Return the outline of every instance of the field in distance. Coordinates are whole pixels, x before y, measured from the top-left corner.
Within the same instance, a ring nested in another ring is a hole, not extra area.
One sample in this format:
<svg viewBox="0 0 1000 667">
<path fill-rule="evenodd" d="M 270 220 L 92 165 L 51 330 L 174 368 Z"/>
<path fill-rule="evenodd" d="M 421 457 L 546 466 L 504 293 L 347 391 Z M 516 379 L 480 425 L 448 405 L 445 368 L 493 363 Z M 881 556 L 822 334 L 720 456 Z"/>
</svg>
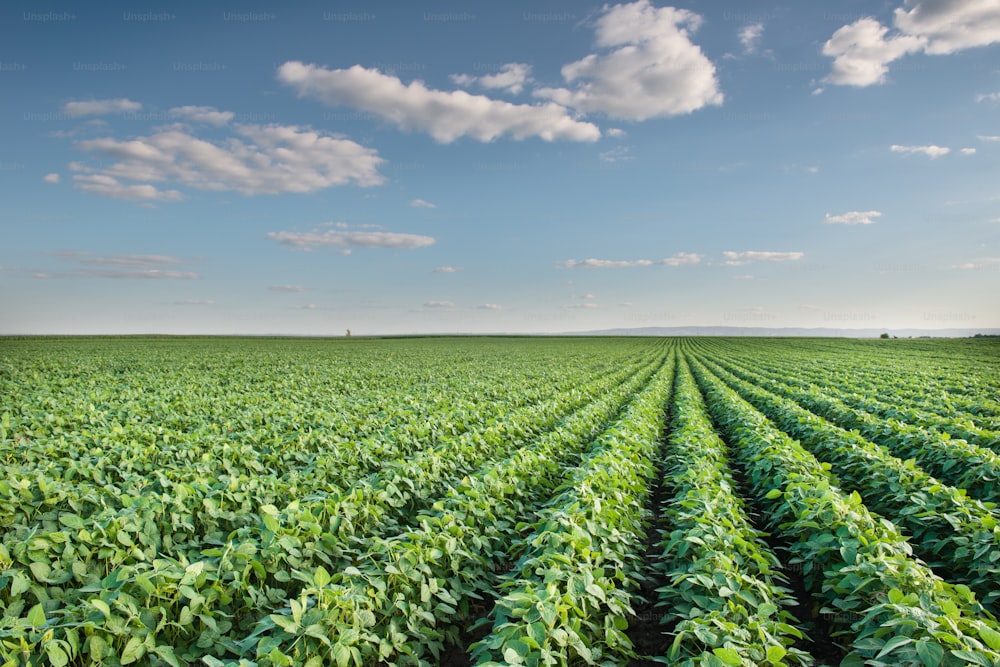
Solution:
<svg viewBox="0 0 1000 667">
<path fill-rule="evenodd" d="M 347 665 L 1000 665 L 1000 339 L 900 340 L 612 337 L 488 337 L 347 339 L 133 337 L 113 338 L 0 338 L 0 665 L 298 666 Z"/>
</svg>

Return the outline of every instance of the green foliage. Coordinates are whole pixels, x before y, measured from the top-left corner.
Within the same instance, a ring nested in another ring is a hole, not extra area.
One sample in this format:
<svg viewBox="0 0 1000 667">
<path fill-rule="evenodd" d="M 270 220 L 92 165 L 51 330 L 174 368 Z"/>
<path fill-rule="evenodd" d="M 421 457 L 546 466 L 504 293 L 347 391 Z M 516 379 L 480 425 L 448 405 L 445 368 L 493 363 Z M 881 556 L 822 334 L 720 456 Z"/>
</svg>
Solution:
<svg viewBox="0 0 1000 667">
<path fill-rule="evenodd" d="M 480 665 L 624 665 L 633 657 L 639 582 L 657 581 L 656 600 L 669 630 L 661 663 L 693 665 L 810 665 L 801 626 L 814 609 L 794 606 L 786 577 L 799 575 L 845 648 L 847 665 L 1000 665 L 1000 628 L 989 611 L 1000 605 L 997 434 L 1000 430 L 1000 349 L 994 341 L 811 341 L 509 338 L 285 340 L 281 339 L 116 338 L 0 340 L 0 667 L 80 666 L 223 667 L 434 665 L 457 649 L 470 626 L 492 631 L 470 650 Z M 789 556 L 783 564 L 748 518 L 756 513 Z M 668 496 L 654 521 L 649 506 L 657 469 Z M 732 478 L 737 464 L 747 480 L 741 487 Z"/>
</svg>

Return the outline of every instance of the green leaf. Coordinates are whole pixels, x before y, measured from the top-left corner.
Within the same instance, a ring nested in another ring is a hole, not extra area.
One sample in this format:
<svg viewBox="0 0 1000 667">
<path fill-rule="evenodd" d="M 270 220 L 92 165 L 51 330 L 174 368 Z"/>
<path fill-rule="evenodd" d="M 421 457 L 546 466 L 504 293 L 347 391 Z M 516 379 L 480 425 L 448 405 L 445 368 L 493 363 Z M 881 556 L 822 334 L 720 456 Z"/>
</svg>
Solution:
<svg viewBox="0 0 1000 667">
<path fill-rule="evenodd" d="M 351 653 L 348 647 L 347 647 L 339 643 L 333 646 L 334 656 L 338 667 L 348 667 L 351 661 Z"/>
<path fill-rule="evenodd" d="M 127 643 L 120 659 L 122 665 L 130 664 L 137 661 L 143 657 L 146 652 L 146 648 L 143 643 L 143 640 L 138 637 L 132 637 Z"/>
<path fill-rule="evenodd" d="M 938 644 L 926 639 L 922 639 L 916 643 L 916 651 L 924 666 L 927 667 L 938 667 L 943 659 L 944 655 L 944 649 Z"/>
<path fill-rule="evenodd" d="M 31 583 L 30 579 L 22 572 L 19 571 L 14 574 L 11 585 L 11 596 L 15 598 L 19 596 L 22 593 L 30 589 Z"/>
<path fill-rule="evenodd" d="M 57 643 L 49 641 L 45 646 L 45 650 L 50 664 L 54 667 L 65 667 L 69 661 L 69 657 Z"/>
<path fill-rule="evenodd" d="M 44 626 L 46 622 L 46 616 L 42 605 L 39 603 L 32 607 L 27 616 L 27 620 L 30 625 L 37 628 Z"/>
<path fill-rule="evenodd" d="M 324 567 L 320 564 L 317 568 L 314 574 L 314 583 L 319 587 L 323 587 L 330 583 L 331 579 L 330 575 Z"/>
<path fill-rule="evenodd" d="M 175 655 L 173 647 L 168 645 L 158 645 L 152 651 L 165 662 L 172 667 L 181 667 L 181 664 Z"/>
<path fill-rule="evenodd" d="M 80 530 L 84 528 L 83 520 L 77 514 L 64 514 L 59 517 L 60 523 L 69 528 L 76 530 Z"/>
<path fill-rule="evenodd" d="M 782 496 L 783 492 L 780 488 L 775 488 L 768 492 L 765 496 L 766 499 L 773 500 L 778 498 Z"/>
<path fill-rule="evenodd" d="M 880 658 L 890 653 L 898 647 L 905 645 L 914 641 L 912 638 L 899 635 L 893 637 L 886 641 L 881 650 L 877 655 L 876 659 Z"/>
<path fill-rule="evenodd" d="M 523 665 L 525 661 L 520 653 L 513 648 L 509 647 L 504 650 L 503 657 L 504 655 L 504 661 L 510 665 Z"/>
<path fill-rule="evenodd" d="M 787 651 L 783 646 L 775 645 L 767 648 L 766 655 L 768 661 L 773 664 L 778 664 L 787 653 Z"/>
<path fill-rule="evenodd" d="M 733 649 L 724 647 L 714 648 L 713 651 L 714 655 L 724 662 L 727 665 L 734 667 L 738 667 L 742 664 L 742 660 L 738 652 Z"/>
<path fill-rule="evenodd" d="M 984 624 L 979 629 L 978 633 L 981 639 L 992 649 L 996 651 L 1000 651 L 1000 633 L 990 628 Z"/>
<path fill-rule="evenodd" d="M 967 662 L 979 665 L 983 667 L 994 667 L 993 662 L 978 651 L 962 649 L 964 650 L 952 650 L 950 654 Z"/>
</svg>

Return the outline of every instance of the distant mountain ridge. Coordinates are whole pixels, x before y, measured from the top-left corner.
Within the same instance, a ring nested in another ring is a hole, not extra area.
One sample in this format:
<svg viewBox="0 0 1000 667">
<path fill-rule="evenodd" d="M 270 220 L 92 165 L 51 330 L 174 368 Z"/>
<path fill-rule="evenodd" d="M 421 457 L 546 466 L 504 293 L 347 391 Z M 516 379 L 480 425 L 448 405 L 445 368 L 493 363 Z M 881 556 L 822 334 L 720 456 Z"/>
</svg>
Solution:
<svg viewBox="0 0 1000 667">
<path fill-rule="evenodd" d="M 917 337 L 960 338 L 972 337 L 978 334 L 995 336 L 1000 334 L 1000 329 L 996 328 L 973 329 L 969 328 L 927 329 L 910 328 L 890 329 L 867 328 L 861 329 L 818 327 L 814 328 L 802 327 L 748 327 L 726 326 L 678 326 L 674 327 L 648 327 L 607 329 L 576 332 L 567 332 L 562 335 L 599 336 L 723 336 L 746 337 L 835 337 L 858 338 L 878 338 L 884 333 L 900 338 Z"/>
</svg>

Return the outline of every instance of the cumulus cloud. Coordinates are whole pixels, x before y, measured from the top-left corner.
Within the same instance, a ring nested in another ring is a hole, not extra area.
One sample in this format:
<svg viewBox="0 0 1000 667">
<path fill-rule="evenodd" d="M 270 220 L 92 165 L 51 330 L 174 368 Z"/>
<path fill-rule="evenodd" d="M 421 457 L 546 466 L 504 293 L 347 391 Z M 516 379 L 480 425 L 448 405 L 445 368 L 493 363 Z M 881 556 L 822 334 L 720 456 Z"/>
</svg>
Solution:
<svg viewBox="0 0 1000 667">
<path fill-rule="evenodd" d="M 797 261 L 803 257 L 805 253 L 799 252 L 752 251 L 744 251 L 740 252 L 732 251 L 724 251 L 722 254 L 726 261 L 722 264 L 726 266 L 741 266 L 756 261 L 768 261 L 772 262 L 793 261 Z"/>
<path fill-rule="evenodd" d="M 1000 135 L 977 135 L 977 139 L 983 142 L 990 143 L 996 142 L 1000 142 Z"/>
<path fill-rule="evenodd" d="M 562 68 L 561 73 L 569 87 L 536 89 L 532 94 L 584 112 L 598 112 L 614 118 L 639 121 L 651 118 L 689 113 L 708 105 L 720 105 L 723 100 L 713 64 L 690 38 L 702 22 L 697 13 L 671 7 L 656 8 L 647 0 L 606 7 L 596 22 L 596 46 L 607 51 L 589 55 Z"/>
<path fill-rule="evenodd" d="M 960 153 L 964 155 L 972 155 L 976 153 L 978 149 L 971 147 L 965 147 L 967 148 L 962 148 L 960 149 Z"/>
<path fill-rule="evenodd" d="M 407 233 L 363 231 L 338 229 L 332 230 L 322 231 L 296 232 L 290 231 L 268 232 L 265 237 L 280 244 L 290 246 L 296 249 L 309 251 L 318 247 L 330 247 L 348 250 L 355 247 L 410 249 L 432 245 L 435 241 L 434 237 Z"/>
<path fill-rule="evenodd" d="M 278 285 L 270 286 L 268 289 L 272 291 L 287 293 L 299 293 L 307 291 L 309 289 L 301 286 L 288 284 L 289 285 Z"/>
<path fill-rule="evenodd" d="M 420 80 L 405 85 L 399 78 L 357 65 L 346 69 L 331 69 L 291 60 L 278 68 L 278 80 L 292 88 L 302 97 L 314 98 L 329 106 L 348 106 L 371 113 L 400 128 L 426 132 L 440 143 L 449 143 L 465 136 L 486 143 L 507 135 L 515 139 L 538 137 L 544 140 L 595 141 L 601 136 L 597 125 L 577 120 L 563 107 L 557 104 L 519 105 L 461 91 L 443 91 L 429 88 Z"/>
<path fill-rule="evenodd" d="M 43 181 L 50 184 L 58 184 L 61 179 L 60 175 L 57 173 L 50 173 L 43 176 Z"/>
<path fill-rule="evenodd" d="M 411 201 L 409 204 L 411 207 L 422 208 L 437 208 L 436 204 L 418 198 Z"/>
<path fill-rule="evenodd" d="M 894 10 L 892 31 L 873 18 L 866 17 L 838 29 L 823 47 L 823 54 L 834 58 L 832 70 L 826 81 L 838 85 L 867 86 L 883 83 L 890 63 L 910 53 L 921 52 L 930 55 L 945 55 L 966 49 L 1000 42 L 1000 0 L 906 0 L 904 6 Z"/>
<path fill-rule="evenodd" d="M 751 54 L 756 52 L 758 46 L 763 33 L 764 27 L 762 23 L 753 23 L 745 26 L 740 30 L 739 35 L 740 42 L 746 53 Z"/>
<path fill-rule="evenodd" d="M 484 88 L 505 90 L 514 94 L 518 94 L 522 92 L 526 84 L 532 81 L 530 75 L 532 66 L 522 63 L 508 63 L 501 66 L 496 73 L 479 76 L 464 74 L 452 75 L 451 78 L 457 85 L 468 86 L 476 84 Z"/>
<path fill-rule="evenodd" d="M 175 107 L 169 110 L 169 114 L 173 117 L 179 118 L 196 123 L 201 123 L 218 126 L 222 126 L 228 124 L 235 116 L 234 112 L 224 111 L 220 111 L 213 107 L 203 106 L 189 106 Z"/>
<path fill-rule="evenodd" d="M 875 210 L 869 211 L 851 211 L 837 215 L 832 215 L 828 213 L 825 216 L 825 224 L 867 225 L 876 223 L 875 218 L 880 217 L 882 213 Z"/>
<path fill-rule="evenodd" d="M 487 303 L 479 306 L 478 305 L 478 309 L 487 310 L 501 310 L 504 308 L 499 304 L 491 303 Z"/>
<path fill-rule="evenodd" d="M 63 113 L 71 117 L 78 117 L 90 115 L 104 115 L 114 113 L 136 112 L 142 108 L 141 103 L 122 98 L 68 102 L 63 105 Z"/>
<path fill-rule="evenodd" d="M 377 185 L 384 181 L 377 168 L 384 162 L 375 151 L 344 138 L 297 126 L 244 124 L 234 126 L 235 135 L 218 142 L 202 139 L 177 126 L 163 128 L 150 135 L 127 140 L 106 137 L 77 142 L 79 150 L 115 160 L 112 164 L 98 167 L 76 164 L 76 170 L 88 173 L 74 178 L 77 187 L 83 190 L 121 199 L 178 200 L 182 195 L 175 190 L 159 191 L 152 183 L 171 182 L 202 190 L 235 191 L 247 195 L 312 192 L 324 188 L 352 183 L 361 186 Z M 121 181 L 146 182 L 140 185 L 123 185 Z"/>
<path fill-rule="evenodd" d="M 422 305 L 426 308 L 439 309 L 451 309 L 455 308 L 457 304 L 453 301 L 441 300 L 435 300 L 426 302 Z"/>
<path fill-rule="evenodd" d="M 588 302 L 586 303 L 573 304 L 565 306 L 565 308 L 570 309 L 596 309 L 600 307 L 597 303 Z"/>
<path fill-rule="evenodd" d="M 952 150 L 947 147 L 943 147 L 935 145 L 923 145 L 917 146 L 895 145 L 890 145 L 890 150 L 893 152 L 907 154 L 923 154 L 933 159 L 949 154 Z"/>
<path fill-rule="evenodd" d="M 982 94 L 976 95 L 976 102 L 982 102 L 986 101 L 995 103 L 1000 101 L 1000 92 L 993 92 L 995 93 Z"/>
<path fill-rule="evenodd" d="M 925 46 L 926 40 L 920 36 L 898 35 L 886 37 L 889 29 L 872 18 L 864 18 L 837 30 L 823 46 L 822 54 L 834 58 L 831 72 L 824 80 L 831 84 L 863 87 L 884 82 L 888 71 L 888 64 L 910 53 L 918 51 Z"/>
<path fill-rule="evenodd" d="M 462 267 L 452 266 L 439 266 L 432 271 L 435 273 L 455 273 L 463 270 Z"/>
</svg>

